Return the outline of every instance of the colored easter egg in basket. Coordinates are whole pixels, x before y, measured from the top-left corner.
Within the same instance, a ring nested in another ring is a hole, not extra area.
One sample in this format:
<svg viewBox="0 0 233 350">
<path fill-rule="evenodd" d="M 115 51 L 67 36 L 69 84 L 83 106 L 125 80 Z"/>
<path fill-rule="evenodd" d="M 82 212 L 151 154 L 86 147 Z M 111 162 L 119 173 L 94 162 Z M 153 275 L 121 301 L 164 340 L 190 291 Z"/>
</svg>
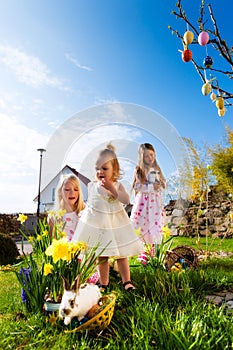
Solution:
<svg viewBox="0 0 233 350">
<path fill-rule="evenodd" d="M 79 325 L 81 325 L 88 321 L 89 319 L 86 317 L 85 317 L 79 321 Z"/>
<path fill-rule="evenodd" d="M 95 306 L 94 304 L 88 312 L 87 315 L 86 315 L 88 319 L 90 319 L 96 315 L 100 310 L 101 306 L 97 304 L 95 304 Z"/>
</svg>

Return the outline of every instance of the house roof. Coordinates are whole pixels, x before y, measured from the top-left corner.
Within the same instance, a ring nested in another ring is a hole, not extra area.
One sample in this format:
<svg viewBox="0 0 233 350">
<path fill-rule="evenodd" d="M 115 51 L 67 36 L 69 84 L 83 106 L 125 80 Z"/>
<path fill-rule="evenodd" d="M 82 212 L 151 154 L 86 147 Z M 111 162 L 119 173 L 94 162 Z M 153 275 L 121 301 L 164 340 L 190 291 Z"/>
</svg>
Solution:
<svg viewBox="0 0 233 350">
<path fill-rule="evenodd" d="M 87 185 L 91 180 L 82 174 L 78 172 L 75 168 L 70 167 L 69 165 L 65 165 L 51 181 L 41 190 L 41 193 L 46 190 L 46 189 L 54 179 L 62 174 L 65 168 L 67 168 L 75 175 L 87 186 Z M 33 200 L 33 201 L 37 201 L 38 199 L 38 194 Z"/>
</svg>

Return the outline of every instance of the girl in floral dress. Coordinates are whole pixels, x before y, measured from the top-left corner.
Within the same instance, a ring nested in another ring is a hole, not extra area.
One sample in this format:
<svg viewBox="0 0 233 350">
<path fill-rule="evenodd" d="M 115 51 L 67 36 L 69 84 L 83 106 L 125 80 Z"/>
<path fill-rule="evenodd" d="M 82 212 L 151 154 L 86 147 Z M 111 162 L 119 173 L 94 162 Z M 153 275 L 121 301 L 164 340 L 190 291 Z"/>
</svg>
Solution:
<svg viewBox="0 0 233 350">
<path fill-rule="evenodd" d="M 79 220 L 80 212 L 84 209 L 85 205 L 84 202 L 81 188 L 78 177 L 72 174 L 68 174 L 63 176 L 56 190 L 55 210 L 59 210 L 63 209 L 65 213 L 62 217 L 62 220 L 65 224 L 64 230 L 67 234 L 68 241 L 71 241 Z"/>
<path fill-rule="evenodd" d="M 66 232 L 68 241 L 72 241 L 74 233 L 78 225 L 82 211 L 85 207 L 85 202 L 84 204 L 83 196 L 80 184 L 78 177 L 72 174 L 67 174 L 62 177 L 57 187 L 56 191 L 55 210 L 58 211 L 64 210 L 64 215 L 60 218 L 65 225 L 63 231 Z M 90 283 L 96 284 L 99 279 L 99 273 L 97 269 L 95 273 L 86 281 Z"/>
<path fill-rule="evenodd" d="M 138 164 L 135 170 L 132 187 L 135 192 L 135 198 L 130 217 L 131 220 L 135 229 L 140 229 L 140 236 L 145 244 L 149 244 L 153 247 L 156 244 L 161 244 L 162 238 L 162 234 L 163 218 L 164 214 L 162 200 L 162 190 L 164 190 L 166 186 L 166 182 L 161 169 L 157 162 L 154 147 L 148 143 L 144 143 L 139 146 L 138 155 Z"/>
</svg>

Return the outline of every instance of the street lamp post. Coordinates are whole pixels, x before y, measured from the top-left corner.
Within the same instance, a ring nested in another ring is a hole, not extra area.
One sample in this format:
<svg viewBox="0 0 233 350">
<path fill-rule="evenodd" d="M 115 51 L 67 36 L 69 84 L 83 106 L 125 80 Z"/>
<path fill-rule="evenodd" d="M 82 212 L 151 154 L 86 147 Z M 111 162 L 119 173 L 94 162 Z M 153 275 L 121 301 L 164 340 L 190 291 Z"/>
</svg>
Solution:
<svg viewBox="0 0 233 350">
<path fill-rule="evenodd" d="M 39 218 L 40 212 L 40 194 L 41 178 L 42 162 L 43 151 L 44 153 L 46 150 L 42 148 L 40 148 L 36 150 L 40 152 L 40 161 L 39 176 L 39 180 L 38 195 L 38 199 L 37 214 L 37 218 Z"/>
</svg>

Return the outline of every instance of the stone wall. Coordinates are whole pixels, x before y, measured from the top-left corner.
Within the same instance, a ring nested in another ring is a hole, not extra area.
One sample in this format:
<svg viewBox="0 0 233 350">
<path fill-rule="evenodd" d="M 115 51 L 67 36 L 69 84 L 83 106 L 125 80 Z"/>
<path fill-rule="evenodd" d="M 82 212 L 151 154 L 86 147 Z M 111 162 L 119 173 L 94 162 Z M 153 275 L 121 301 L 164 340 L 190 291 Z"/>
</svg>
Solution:
<svg viewBox="0 0 233 350">
<path fill-rule="evenodd" d="M 200 200 L 190 202 L 183 199 L 180 199 L 176 201 L 170 201 L 168 205 L 165 208 L 166 217 L 165 222 L 170 225 L 172 235 L 187 236 L 197 236 L 198 232 L 200 236 L 225 237 L 229 237 L 233 236 L 233 202 L 231 196 L 230 196 L 212 186 L 210 190 L 201 203 Z"/>
</svg>

